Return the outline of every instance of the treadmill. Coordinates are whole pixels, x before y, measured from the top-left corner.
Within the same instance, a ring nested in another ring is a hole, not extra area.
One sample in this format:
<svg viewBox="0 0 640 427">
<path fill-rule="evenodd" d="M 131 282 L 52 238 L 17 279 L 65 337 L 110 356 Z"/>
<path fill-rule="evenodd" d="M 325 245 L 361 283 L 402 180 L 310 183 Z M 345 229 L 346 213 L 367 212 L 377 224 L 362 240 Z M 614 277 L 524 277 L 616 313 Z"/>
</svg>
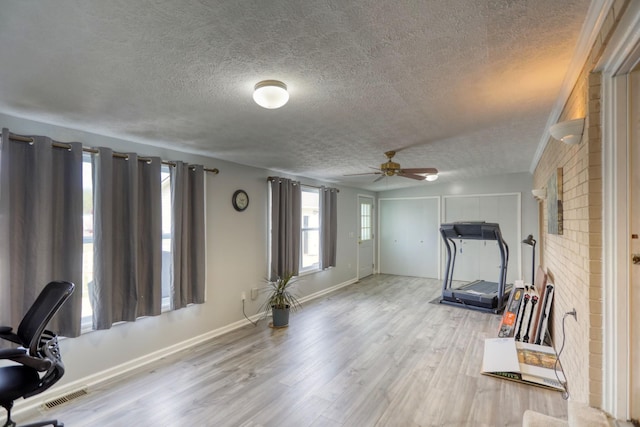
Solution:
<svg viewBox="0 0 640 427">
<path fill-rule="evenodd" d="M 507 268 L 509 253 L 507 244 L 502 237 L 499 224 L 483 222 L 455 222 L 441 224 L 440 232 L 446 248 L 446 269 L 442 289 L 442 298 L 439 303 L 460 306 L 466 308 L 498 314 L 503 310 L 507 302 L 512 285 L 506 285 Z M 476 280 L 462 285 L 454 289 L 452 285 L 456 254 L 456 245 L 454 239 L 484 240 L 496 241 L 499 249 L 501 262 L 497 283 L 483 280 Z"/>
</svg>

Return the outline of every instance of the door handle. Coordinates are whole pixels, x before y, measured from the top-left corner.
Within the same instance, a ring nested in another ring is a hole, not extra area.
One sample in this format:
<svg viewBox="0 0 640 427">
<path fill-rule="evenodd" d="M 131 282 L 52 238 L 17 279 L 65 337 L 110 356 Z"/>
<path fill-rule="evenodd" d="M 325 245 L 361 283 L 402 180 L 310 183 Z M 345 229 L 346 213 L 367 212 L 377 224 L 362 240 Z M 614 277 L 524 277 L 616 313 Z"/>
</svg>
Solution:
<svg viewBox="0 0 640 427">
<path fill-rule="evenodd" d="M 637 254 L 632 254 L 632 263 L 636 265 L 640 264 L 640 254 L 635 253 Z"/>
</svg>

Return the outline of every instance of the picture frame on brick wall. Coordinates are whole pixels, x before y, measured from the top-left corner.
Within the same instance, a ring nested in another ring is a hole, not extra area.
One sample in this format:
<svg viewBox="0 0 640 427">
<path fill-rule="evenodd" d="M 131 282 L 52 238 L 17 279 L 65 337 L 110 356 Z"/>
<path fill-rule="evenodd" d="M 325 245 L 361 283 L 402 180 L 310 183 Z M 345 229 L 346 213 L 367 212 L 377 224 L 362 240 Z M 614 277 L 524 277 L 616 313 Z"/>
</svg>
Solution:
<svg viewBox="0 0 640 427">
<path fill-rule="evenodd" d="M 563 235 L 563 212 L 562 197 L 563 189 L 562 185 L 563 175 L 562 168 L 558 168 L 550 178 L 547 185 L 547 203 L 548 225 L 548 233 L 550 234 Z"/>
</svg>

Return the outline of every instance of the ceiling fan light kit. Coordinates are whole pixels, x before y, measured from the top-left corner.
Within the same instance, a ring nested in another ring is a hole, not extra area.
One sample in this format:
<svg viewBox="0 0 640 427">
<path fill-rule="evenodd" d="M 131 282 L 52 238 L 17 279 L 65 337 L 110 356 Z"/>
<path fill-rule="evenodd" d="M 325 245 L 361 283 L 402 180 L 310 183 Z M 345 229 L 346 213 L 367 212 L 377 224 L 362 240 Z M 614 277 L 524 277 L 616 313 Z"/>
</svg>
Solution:
<svg viewBox="0 0 640 427">
<path fill-rule="evenodd" d="M 276 109 L 285 105 L 289 101 L 289 96 L 286 84 L 277 80 L 264 80 L 255 84 L 253 98 L 256 103 L 260 106 L 267 109 Z"/>
</svg>

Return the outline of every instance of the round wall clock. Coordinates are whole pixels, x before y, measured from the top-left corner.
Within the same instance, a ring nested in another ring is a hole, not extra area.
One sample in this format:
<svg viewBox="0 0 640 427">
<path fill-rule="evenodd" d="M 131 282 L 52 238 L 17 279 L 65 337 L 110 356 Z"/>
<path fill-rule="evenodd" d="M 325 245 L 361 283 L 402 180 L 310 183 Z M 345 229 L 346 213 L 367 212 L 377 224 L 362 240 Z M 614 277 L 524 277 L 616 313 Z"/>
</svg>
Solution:
<svg viewBox="0 0 640 427">
<path fill-rule="evenodd" d="M 238 211 L 244 211 L 248 207 L 249 203 L 249 198 L 245 190 L 238 190 L 233 193 L 232 201 L 233 207 Z"/>
</svg>

